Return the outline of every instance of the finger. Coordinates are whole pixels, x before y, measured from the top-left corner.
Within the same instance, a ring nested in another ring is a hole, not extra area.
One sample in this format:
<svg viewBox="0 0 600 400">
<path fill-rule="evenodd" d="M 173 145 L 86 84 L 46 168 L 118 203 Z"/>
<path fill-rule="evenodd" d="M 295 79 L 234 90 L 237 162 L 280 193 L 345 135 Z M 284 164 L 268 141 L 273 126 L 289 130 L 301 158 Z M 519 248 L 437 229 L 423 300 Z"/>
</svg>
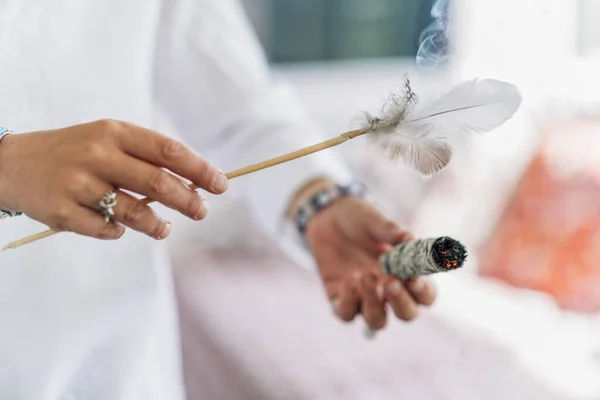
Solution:
<svg viewBox="0 0 600 400">
<path fill-rule="evenodd" d="M 195 184 L 199 187 L 215 194 L 220 194 L 227 190 L 228 182 L 224 173 L 214 166 L 199 156 L 188 146 L 176 140 L 144 128 L 128 124 L 127 132 L 119 136 L 120 145 L 123 151 L 135 157 L 146 161 L 157 166 L 166 168 L 178 175 L 182 176 Z"/>
<path fill-rule="evenodd" d="M 115 214 L 112 219 L 132 229 L 145 234 L 155 239 L 160 240 L 164 239 L 169 236 L 172 226 L 170 222 L 163 219 L 158 216 L 151 207 L 144 202 L 125 192 L 121 191 L 117 191 L 117 203 L 114 209 Z M 99 204 L 99 198 L 98 193 L 106 192 L 112 189 L 107 185 L 99 181 L 94 184 L 89 184 L 97 190 L 88 190 L 84 193 L 81 193 L 82 201 L 82 205 L 101 213 L 102 209 Z"/>
<path fill-rule="evenodd" d="M 208 211 L 208 204 L 198 193 L 185 185 L 176 177 L 162 169 L 137 159 L 128 156 L 118 157 L 113 168 L 104 172 L 102 177 L 115 186 L 147 196 L 195 220 L 204 219 Z"/>
<path fill-rule="evenodd" d="M 117 224 L 111 222 L 107 223 L 102 215 L 88 208 L 81 206 L 76 206 L 69 210 L 68 214 L 61 217 L 59 223 L 50 227 L 57 231 L 66 231 L 103 240 L 115 240 L 120 238 L 125 232 L 125 228 Z"/>
<path fill-rule="evenodd" d="M 366 223 L 366 229 L 370 236 L 377 241 L 387 243 L 394 245 L 410 239 L 412 235 L 408 232 L 401 230 L 397 223 L 388 219 L 374 207 L 370 207 L 368 211 L 368 215 L 365 219 Z"/>
<path fill-rule="evenodd" d="M 117 196 L 118 203 L 115 209 L 115 220 L 134 230 L 145 234 L 155 239 L 160 240 L 166 239 L 170 235 L 172 228 L 171 222 L 161 218 L 153 209 L 144 202 L 120 190 Z"/>
<path fill-rule="evenodd" d="M 376 330 L 382 329 L 385 325 L 387 319 L 383 301 L 379 297 L 377 294 L 377 279 L 375 275 L 371 273 L 365 273 L 361 278 L 361 283 L 359 292 L 362 300 L 362 314 L 367 324 L 371 329 Z"/>
<path fill-rule="evenodd" d="M 412 321 L 418 314 L 418 307 L 415 301 L 400 281 L 395 279 L 387 284 L 386 289 L 386 298 L 394 312 L 395 315 L 400 319 L 406 321 Z"/>
<path fill-rule="evenodd" d="M 427 306 L 433 304 L 435 300 L 437 295 L 437 291 L 434 285 L 428 280 L 424 278 L 419 278 L 412 280 L 408 281 L 405 285 L 408 290 L 412 296 L 419 304 Z"/>
<path fill-rule="evenodd" d="M 344 278 L 340 284 L 339 295 L 335 301 L 335 305 L 334 309 L 337 316 L 344 321 L 348 322 L 353 320 L 358 312 L 359 308 L 360 297 L 358 288 L 360 275 L 359 273 L 352 273 L 354 274 L 349 274 Z"/>
<path fill-rule="evenodd" d="M 414 236 L 409 232 L 401 230 L 398 228 L 391 228 L 396 232 L 388 233 L 387 240 L 380 238 L 383 236 L 379 236 L 379 243 L 377 249 L 379 253 L 385 253 L 393 250 L 395 246 L 407 241 L 414 239 Z"/>
<path fill-rule="evenodd" d="M 411 239 L 412 235 L 408 232 L 400 229 L 397 223 L 386 219 L 382 220 L 378 219 L 369 221 L 368 228 L 369 231 L 374 238 L 383 242 L 395 245 Z"/>
</svg>

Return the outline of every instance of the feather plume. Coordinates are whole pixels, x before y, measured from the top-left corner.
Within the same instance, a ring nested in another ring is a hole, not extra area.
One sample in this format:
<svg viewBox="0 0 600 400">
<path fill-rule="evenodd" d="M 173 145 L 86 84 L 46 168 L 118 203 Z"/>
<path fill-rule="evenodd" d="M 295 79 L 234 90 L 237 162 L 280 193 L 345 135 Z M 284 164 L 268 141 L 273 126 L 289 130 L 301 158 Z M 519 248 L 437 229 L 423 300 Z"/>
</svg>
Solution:
<svg viewBox="0 0 600 400">
<path fill-rule="evenodd" d="M 411 88 L 409 79 L 405 78 L 404 88 L 400 94 L 391 96 L 385 104 L 379 116 L 366 115 L 366 121 L 363 127 L 388 154 L 393 159 L 402 160 L 425 176 L 429 176 L 443 169 L 450 161 L 453 151 L 450 141 L 462 134 L 470 132 L 481 133 L 490 131 L 500 126 L 514 115 L 520 106 L 522 99 L 518 89 L 512 84 L 490 79 L 475 79 L 461 83 L 432 101 L 421 103 Z"/>
</svg>

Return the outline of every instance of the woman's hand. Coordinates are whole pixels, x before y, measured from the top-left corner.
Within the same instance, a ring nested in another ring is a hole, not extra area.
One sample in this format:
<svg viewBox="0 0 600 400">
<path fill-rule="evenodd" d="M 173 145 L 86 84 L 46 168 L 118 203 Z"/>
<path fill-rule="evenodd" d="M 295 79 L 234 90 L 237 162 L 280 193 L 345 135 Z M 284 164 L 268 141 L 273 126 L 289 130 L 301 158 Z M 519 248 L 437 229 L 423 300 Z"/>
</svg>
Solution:
<svg viewBox="0 0 600 400">
<path fill-rule="evenodd" d="M 411 238 L 411 234 L 400 230 L 397 224 L 386 218 L 367 201 L 356 197 L 345 197 L 338 200 L 330 206 L 313 216 L 307 227 L 306 237 L 321 274 L 328 297 L 333 302 L 336 315 L 344 321 L 351 321 L 360 313 L 372 330 L 380 330 L 386 325 L 388 305 L 399 320 L 410 321 L 416 317 L 421 306 L 432 305 L 436 296 L 436 290 L 426 279 L 422 278 L 410 281 L 401 281 L 393 277 L 384 275 L 379 265 L 379 258 L 381 254 L 390 250 L 396 245 Z M 308 198 L 332 183 L 322 182 L 314 184 L 299 195 L 292 210 Z"/>
<path fill-rule="evenodd" d="M 170 234 L 171 224 L 158 216 L 149 206 L 123 190 L 149 197 L 195 220 L 202 220 L 208 212 L 207 203 L 198 193 L 188 188 L 177 175 L 212 193 L 219 194 L 227 190 L 227 178 L 223 173 L 198 156 L 184 144 L 149 130 L 123 122 L 103 120 L 57 130 L 11 135 L 0 142 L 0 209 L 18 210 L 58 231 L 69 231 L 101 239 L 119 239 L 123 234 L 126 226 L 157 239 L 164 239 Z M 114 223 L 105 223 L 99 203 L 105 193 L 116 189 L 118 203 L 115 208 Z"/>
</svg>

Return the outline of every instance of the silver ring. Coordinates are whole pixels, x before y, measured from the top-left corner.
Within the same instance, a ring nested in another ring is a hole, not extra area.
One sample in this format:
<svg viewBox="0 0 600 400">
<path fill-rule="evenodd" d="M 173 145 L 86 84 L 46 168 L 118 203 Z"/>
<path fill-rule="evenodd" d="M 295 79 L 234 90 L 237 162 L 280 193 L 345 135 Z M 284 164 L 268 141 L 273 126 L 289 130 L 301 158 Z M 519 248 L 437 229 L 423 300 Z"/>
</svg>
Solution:
<svg viewBox="0 0 600 400">
<path fill-rule="evenodd" d="M 363 336 L 367 339 L 371 340 L 375 338 L 376 334 L 376 331 L 373 330 L 367 326 L 366 326 L 363 331 Z"/>
<path fill-rule="evenodd" d="M 110 222 L 111 218 L 115 215 L 114 208 L 118 204 L 117 198 L 117 193 L 111 190 L 105 193 L 102 199 L 100 200 L 99 205 L 103 209 L 102 213 L 104 216 L 106 223 Z"/>
</svg>

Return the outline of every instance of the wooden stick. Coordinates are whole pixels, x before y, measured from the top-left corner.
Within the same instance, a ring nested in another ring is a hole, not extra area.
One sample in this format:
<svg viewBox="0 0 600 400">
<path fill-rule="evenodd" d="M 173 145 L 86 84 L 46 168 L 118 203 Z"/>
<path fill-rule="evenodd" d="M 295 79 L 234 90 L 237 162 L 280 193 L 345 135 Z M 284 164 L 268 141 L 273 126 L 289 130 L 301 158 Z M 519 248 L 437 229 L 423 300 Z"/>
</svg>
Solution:
<svg viewBox="0 0 600 400">
<path fill-rule="evenodd" d="M 363 135 L 370 131 L 362 129 L 360 130 L 350 131 L 328 140 L 293 152 L 258 163 L 226 173 L 227 178 L 231 179 L 245 175 L 268 168 L 287 162 L 336 146 L 356 137 Z M 2 247 L 2 251 L 4 251 L 17 248 L 51 236 L 59 232 L 52 230 L 47 230 L 30 236 L 10 243 Z M 142 199 L 146 204 L 150 204 L 156 201 L 149 198 Z M 200 189 L 197 185 L 189 184 L 190 188 L 194 190 Z"/>
<path fill-rule="evenodd" d="M 52 230 L 48 230 L 36 234 L 10 243 L 2 247 L 2 251 L 4 251 L 17 248 L 33 242 L 39 240 L 40 240 L 53 235 L 58 232 Z"/>
</svg>

